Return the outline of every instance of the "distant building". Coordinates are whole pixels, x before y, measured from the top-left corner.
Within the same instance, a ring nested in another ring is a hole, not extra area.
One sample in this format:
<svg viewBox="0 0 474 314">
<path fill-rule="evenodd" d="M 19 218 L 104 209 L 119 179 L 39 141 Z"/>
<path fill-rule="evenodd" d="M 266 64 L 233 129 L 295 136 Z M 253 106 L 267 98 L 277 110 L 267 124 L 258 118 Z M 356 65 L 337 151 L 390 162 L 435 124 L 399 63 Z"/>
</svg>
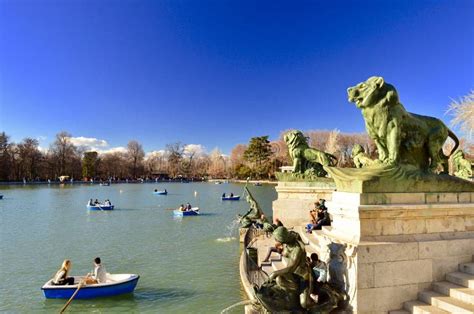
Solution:
<svg viewBox="0 0 474 314">
<path fill-rule="evenodd" d="M 292 166 L 281 166 L 280 169 L 282 173 L 290 173 L 294 172 L 294 167 Z"/>
</svg>

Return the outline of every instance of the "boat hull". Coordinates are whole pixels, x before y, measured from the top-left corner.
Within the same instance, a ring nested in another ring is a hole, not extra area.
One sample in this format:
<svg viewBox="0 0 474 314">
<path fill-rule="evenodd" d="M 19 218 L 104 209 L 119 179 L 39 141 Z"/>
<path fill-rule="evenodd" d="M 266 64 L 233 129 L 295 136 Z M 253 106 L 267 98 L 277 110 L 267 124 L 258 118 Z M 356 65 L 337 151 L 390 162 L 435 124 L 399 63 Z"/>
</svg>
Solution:
<svg viewBox="0 0 474 314">
<path fill-rule="evenodd" d="M 153 192 L 153 194 L 158 195 L 167 195 L 168 194 L 166 190 L 166 192 L 164 191 L 156 191 L 158 192 Z"/>
<path fill-rule="evenodd" d="M 180 217 L 187 216 L 195 216 L 199 215 L 199 211 L 194 210 L 190 210 L 186 211 L 175 210 L 174 212 L 174 216 Z"/>
<path fill-rule="evenodd" d="M 0 195 L 0 199 L 3 199 L 3 195 Z"/>
<path fill-rule="evenodd" d="M 223 197 L 221 198 L 223 202 L 224 201 L 238 201 L 240 200 L 240 196 L 236 196 L 232 197 Z"/>
<path fill-rule="evenodd" d="M 137 285 L 139 279 L 139 275 L 134 275 L 128 281 L 119 282 L 115 284 L 97 285 L 83 286 L 78 292 L 75 297 L 75 299 L 89 299 L 103 297 L 109 297 L 123 294 L 132 293 Z M 74 293 L 77 289 L 78 285 L 73 285 L 71 286 L 49 286 L 47 287 L 43 286 L 42 288 L 45 298 L 52 299 L 69 299 Z"/>
<path fill-rule="evenodd" d="M 112 210 L 114 209 L 114 205 L 106 206 L 93 206 L 87 205 L 87 209 L 92 210 L 98 210 L 96 211 L 105 210 Z"/>
</svg>

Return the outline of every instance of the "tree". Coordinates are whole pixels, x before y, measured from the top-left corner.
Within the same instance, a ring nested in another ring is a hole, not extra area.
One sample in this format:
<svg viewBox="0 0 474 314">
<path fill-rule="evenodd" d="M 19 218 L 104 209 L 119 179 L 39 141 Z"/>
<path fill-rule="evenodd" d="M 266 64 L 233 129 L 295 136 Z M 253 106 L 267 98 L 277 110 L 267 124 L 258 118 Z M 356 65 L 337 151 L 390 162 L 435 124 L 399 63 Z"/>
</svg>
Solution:
<svg viewBox="0 0 474 314">
<path fill-rule="evenodd" d="M 460 101 L 454 101 L 451 103 L 447 112 L 454 116 L 450 123 L 454 126 L 459 126 L 462 132 L 464 132 L 468 138 L 469 141 L 472 140 L 472 136 L 474 128 L 474 89 L 466 96 L 462 97 Z"/>
<path fill-rule="evenodd" d="M 125 178 L 129 176 L 129 168 L 128 170 L 125 154 L 121 152 L 115 152 L 113 153 L 108 153 L 101 156 L 101 161 L 99 165 L 101 174 L 107 178 L 111 177 L 116 178 Z"/>
<path fill-rule="evenodd" d="M 223 156 L 221 151 L 217 148 L 216 148 L 209 154 L 210 162 L 209 167 L 207 172 L 211 177 L 216 178 L 222 178 L 226 177 L 227 167 L 226 163 L 226 158 Z"/>
<path fill-rule="evenodd" d="M 86 178 L 92 178 L 96 176 L 97 170 L 97 166 L 99 161 L 98 157 L 98 153 L 94 151 L 89 151 L 91 152 L 85 152 L 82 161 L 82 176 Z"/>
<path fill-rule="evenodd" d="M 171 143 L 166 145 L 166 150 L 168 157 L 168 161 L 169 173 L 170 177 L 175 177 L 179 175 L 180 169 L 180 164 L 182 160 L 183 157 L 184 147 L 180 142 L 174 142 L 176 143 Z"/>
<path fill-rule="evenodd" d="M 56 169 L 55 176 L 69 175 L 73 175 L 76 171 L 72 166 L 74 163 L 73 159 L 78 159 L 77 153 L 77 149 L 70 139 L 72 135 L 67 132 L 63 131 L 56 135 L 56 141 L 51 145 L 51 150 L 56 161 Z"/>
<path fill-rule="evenodd" d="M 254 169 L 258 177 L 263 176 L 268 169 L 267 164 L 270 159 L 271 154 L 272 156 L 271 146 L 267 136 L 263 136 L 259 137 L 255 137 L 251 138 L 248 148 L 245 150 L 244 155 L 245 160 L 254 163 Z"/>
<path fill-rule="evenodd" d="M 137 178 L 138 170 L 141 170 L 143 166 L 143 162 L 145 154 L 141 144 L 138 142 L 134 140 L 128 142 L 127 149 L 127 155 L 129 160 L 131 164 L 132 176 L 133 178 Z"/>
<path fill-rule="evenodd" d="M 27 178 L 31 180 L 36 178 L 38 173 L 38 165 L 42 157 L 42 155 L 38 148 L 38 140 L 31 138 L 26 138 L 17 146 L 20 162 L 21 174 L 20 176 Z"/>
<path fill-rule="evenodd" d="M 5 181 L 9 180 L 10 170 L 9 142 L 9 136 L 7 136 L 5 132 L 1 132 L 3 133 L 0 133 L 0 180 L 4 180 Z"/>
</svg>

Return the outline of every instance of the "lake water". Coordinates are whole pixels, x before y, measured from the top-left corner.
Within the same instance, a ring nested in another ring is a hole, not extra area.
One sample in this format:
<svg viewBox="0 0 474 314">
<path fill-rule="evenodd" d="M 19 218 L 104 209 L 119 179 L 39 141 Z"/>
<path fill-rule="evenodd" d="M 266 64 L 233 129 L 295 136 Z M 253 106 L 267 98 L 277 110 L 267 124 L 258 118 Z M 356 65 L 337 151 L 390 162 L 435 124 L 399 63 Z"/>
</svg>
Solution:
<svg viewBox="0 0 474 314">
<path fill-rule="evenodd" d="M 86 300 L 74 300 L 67 310 L 73 312 L 93 312 L 216 313 L 245 298 L 240 283 L 238 268 L 240 247 L 235 219 L 237 214 L 246 212 L 248 205 L 245 200 L 234 202 L 221 202 L 220 197 L 224 192 L 242 195 L 243 185 L 237 184 L 189 183 L 160 183 L 156 184 L 115 184 L 105 188 L 95 185 L 76 185 L 0 186 L 0 193 L 5 196 L 0 202 L 0 311 L 19 312 L 58 312 L 67 300 L 48 300 L 43 297 L 41 286 L 53 276 L 65 258 L 72 259 L 72 275 L 84 275 L 93 269 L 93 258 L 100 256 L 109 273 L 135 273 L 141 276 L 134 294 L 109 298 Z M 271 214 L 271 203 L 276 197 L 274 186 L 264 185 L 260 187 L 248 186 L 267 214 Z M 174 218 L 171 209 L 189 201 L 192 205 L 201 207 L 202 216 Z M 117 206 L 113 211 L 87 211 L 86 204 L 90 198 L 109 199 Z M 151 194 L 155 188 L 159 190 L 166 188 L 170 194 L 163 196 Z M 244 307 L 234 308 L 233 313 L 242 313 Z"/>
</svg>

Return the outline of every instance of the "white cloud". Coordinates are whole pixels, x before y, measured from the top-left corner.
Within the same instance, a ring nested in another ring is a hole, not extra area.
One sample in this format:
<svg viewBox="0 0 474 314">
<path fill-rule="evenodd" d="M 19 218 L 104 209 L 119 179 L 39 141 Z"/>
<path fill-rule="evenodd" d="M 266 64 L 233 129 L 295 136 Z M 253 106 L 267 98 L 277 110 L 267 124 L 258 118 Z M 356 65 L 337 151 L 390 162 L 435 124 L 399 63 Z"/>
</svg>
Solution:
<svg viewBox="0 0 474 314">
<path fill-rule="evenodd" d="M 206 150 L 204 146 L 200 144 L 189 144 L 184 147 L 184 151 L 183 153 L 185 157 L 188 157 L 194 154 L 194 157 L 199 157 L 205 154 L 206 154 Z"/>
<path fill-rule="evenodd" d="M 127 152 L 127 148 L 122 146 L 118 146 L 120 147 L 114 147 L 106 149 L 95 149 L 99 155 L 102 154 L 106 154 L 117 153 L 125 153 Z"/>
<path fill-rule="evenodd" d="M 70 137 L 69 139 L 73 145 L 83 147 L 89 150 L 97 150 L 97 148 L 102 147 L 106 147 L 109 145 L 107 141 L 95 138 L 89 138 L 81 136 L 79 137 Z"/>
</svg>

